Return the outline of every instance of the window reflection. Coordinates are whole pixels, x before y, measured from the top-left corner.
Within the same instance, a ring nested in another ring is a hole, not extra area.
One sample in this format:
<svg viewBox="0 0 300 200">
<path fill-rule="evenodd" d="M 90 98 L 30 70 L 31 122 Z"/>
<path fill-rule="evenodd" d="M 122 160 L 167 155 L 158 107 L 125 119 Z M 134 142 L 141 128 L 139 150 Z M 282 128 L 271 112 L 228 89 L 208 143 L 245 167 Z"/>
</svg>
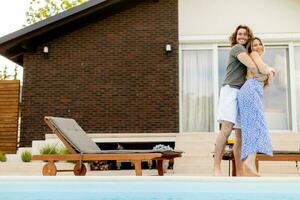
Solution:
<svg viewBox="0 0 300 200">
<path fill-rule="evenodd" d="M 289 100 L 288 87 L 289 89 L 288 80 L 288 71 L 287 73 L 288 65 L 288 49 L 285 47 L 267 47 L 264 57 L 265 62 L 276 70 L 276 75 L 273 82 L 270 86 L 265 89 L 264 94 L 263 103 L 267 120 L 269 125 L 270 129 L 275 130 L 291 130 L 290 119 Z"/>
<path fill-rule="evenodd" d="M 265 62 L 270 66 L 275 68 L 277 72 L 276 76 L 273 82 L 270 86 L 265 89 L 263 100 L 263 104 L 265 112 L 269 127 L 272 130 L 291 130 L 290 117 L 290 110 L 288 88 L 288 71 L 287 73 L 288 65 L 288 51 L 287 47 L 266 47 L 266 52 L 264 56 Z M 230 48 L 222 48 L 224 47 L 218 49 L 219 78 L 219 91 L 221 87 L 224 79 L 225 79 L 226 69 L 228 61 L 229 52 Z M 300 58 L 299 61 L 299 66 L 298 70 L 300 76 Z M 298 95 L 300 92 L 300 87 L 298 87 Z M 298 103 L 300 100 L 300 96 L 298 96 Z M 299 49 L 299 55 L 300 53 L 300 47 Z"/>
<path fill-rule="evenodd" d="M 295 57 L 295 78 L 296 90 L 297 110 L 297 114 L 298 120 L 297 122 L 298 126 L 298 130 L 300 130 L 300 47 L 298 46 L 299 47 L 295 47 L 294 55 Z"/>
<path fill-rule="evenodd" d="M 226 70 L 226 69 L 228 62 L 230 48 L 222 47 L 224 48 L 219 48 L 218 53 L 218 58 L 219 72 L 218 70 L 219 76 L 219 92 L 221 88 L 224 80 L 225 80 Z"/>
</svg>

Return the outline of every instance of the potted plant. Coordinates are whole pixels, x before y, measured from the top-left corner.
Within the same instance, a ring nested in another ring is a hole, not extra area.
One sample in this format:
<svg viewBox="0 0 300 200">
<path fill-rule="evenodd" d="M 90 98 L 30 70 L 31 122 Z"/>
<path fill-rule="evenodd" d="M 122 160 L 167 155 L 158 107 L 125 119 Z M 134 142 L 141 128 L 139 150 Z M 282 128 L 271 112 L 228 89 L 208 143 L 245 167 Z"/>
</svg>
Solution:
<svg viewBox="0 0 300 200">
<path fill-rule="evenodd" d="M 23 162 L 30 162 L 32 157 L 32 155 L 30 151 L 26 150 L 27 151 L 23 151 L 21 155 L 21 158 Z"/>
</svg>

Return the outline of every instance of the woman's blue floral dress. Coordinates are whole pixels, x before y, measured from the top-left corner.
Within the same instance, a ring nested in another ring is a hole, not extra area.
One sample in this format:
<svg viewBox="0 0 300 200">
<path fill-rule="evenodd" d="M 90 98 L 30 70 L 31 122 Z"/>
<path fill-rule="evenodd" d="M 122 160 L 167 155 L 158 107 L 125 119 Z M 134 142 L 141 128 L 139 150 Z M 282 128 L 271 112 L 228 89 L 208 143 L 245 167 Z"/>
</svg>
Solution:
<svg viewBox="0 0 300 200">
<path fill-rule="evenodd" d="M 262 104 L 263 88 L 263 83 L 257 80 L 252 77 L 250 77 L 239 90 L 237 99 L 238 101 L 241 128 L 242 132 L 242 136 L 241 159 L 243 160 L 249 155 L 253 153 L 263 153 L 268 155 L 272 155 L 272 147 L 271 140 L 268 129 L 267 124 L 264 113 Z"/>
</svg>

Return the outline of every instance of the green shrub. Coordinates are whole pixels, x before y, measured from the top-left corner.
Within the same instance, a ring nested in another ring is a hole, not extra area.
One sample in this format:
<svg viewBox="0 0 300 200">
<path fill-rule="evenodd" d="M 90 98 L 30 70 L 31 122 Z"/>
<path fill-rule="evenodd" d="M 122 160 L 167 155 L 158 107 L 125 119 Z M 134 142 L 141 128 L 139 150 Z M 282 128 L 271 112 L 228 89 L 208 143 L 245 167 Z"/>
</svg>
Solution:
<svg viewBox="0 0 300 200">
<path fill-rule="evenodd" d="M 56 147 L 56 145 L 45 144 L 47 145 L 43 146 L 40 150 L 40 154 L 44 155 L 45 154 L 57 154 L 59 153 Z"/>
<path fill-rule="evenodd" d="M 32 155 L 30 151 L 26 150 L 27 151 L 23 151 L 21 155 L 21 158 L 23 162 L 30 162 L 32 157 Z"/>
<path fill-rule="evenodd" d="M 69 150 L 65 147 L 62 147 L 58 150 L 59 154 L 70 154 Z"/>
<path fill-rule="evenodd" d="M 60 149 L 59 147 L 58 153 L 59 151 L 59 154 L 64 154 L 62 155 L 70 154 L 69 150 L 64 146 L 63 145 Z M 75 163 L 75 161 L 69 160 L 66 162 L 71 163 Z"/>
<path fill-rule="evenodd" d="M 5 153 L 4 152 L 0 152 L 0 162 L 6 162 L 7 158 Z"/>
</svg>

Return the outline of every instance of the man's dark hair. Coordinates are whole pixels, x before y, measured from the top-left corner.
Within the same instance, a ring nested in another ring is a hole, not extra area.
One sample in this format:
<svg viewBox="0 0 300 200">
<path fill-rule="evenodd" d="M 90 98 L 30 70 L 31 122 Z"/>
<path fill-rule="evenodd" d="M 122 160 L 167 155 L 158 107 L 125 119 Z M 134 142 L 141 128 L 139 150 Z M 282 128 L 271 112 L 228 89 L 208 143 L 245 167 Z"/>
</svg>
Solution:
<svg viewBox="0 0 300 200">
<path fill-rule="evenodd" d="M 239 25 L 231 35 L 229 39 L 230 43 L 231 46 L 235 46 L 233 45 L 237 44 L 236 37 L 237 37 L 237 33 L 239 29 L 245 29 L 247 31 L 248 35 L 248 41 L 250 41 L 253 37 L 253 33 L 252 31 L 248 26 L 244 25 Z M 247 41 L 246 45 L 248 43 Z"/>
</svg>

